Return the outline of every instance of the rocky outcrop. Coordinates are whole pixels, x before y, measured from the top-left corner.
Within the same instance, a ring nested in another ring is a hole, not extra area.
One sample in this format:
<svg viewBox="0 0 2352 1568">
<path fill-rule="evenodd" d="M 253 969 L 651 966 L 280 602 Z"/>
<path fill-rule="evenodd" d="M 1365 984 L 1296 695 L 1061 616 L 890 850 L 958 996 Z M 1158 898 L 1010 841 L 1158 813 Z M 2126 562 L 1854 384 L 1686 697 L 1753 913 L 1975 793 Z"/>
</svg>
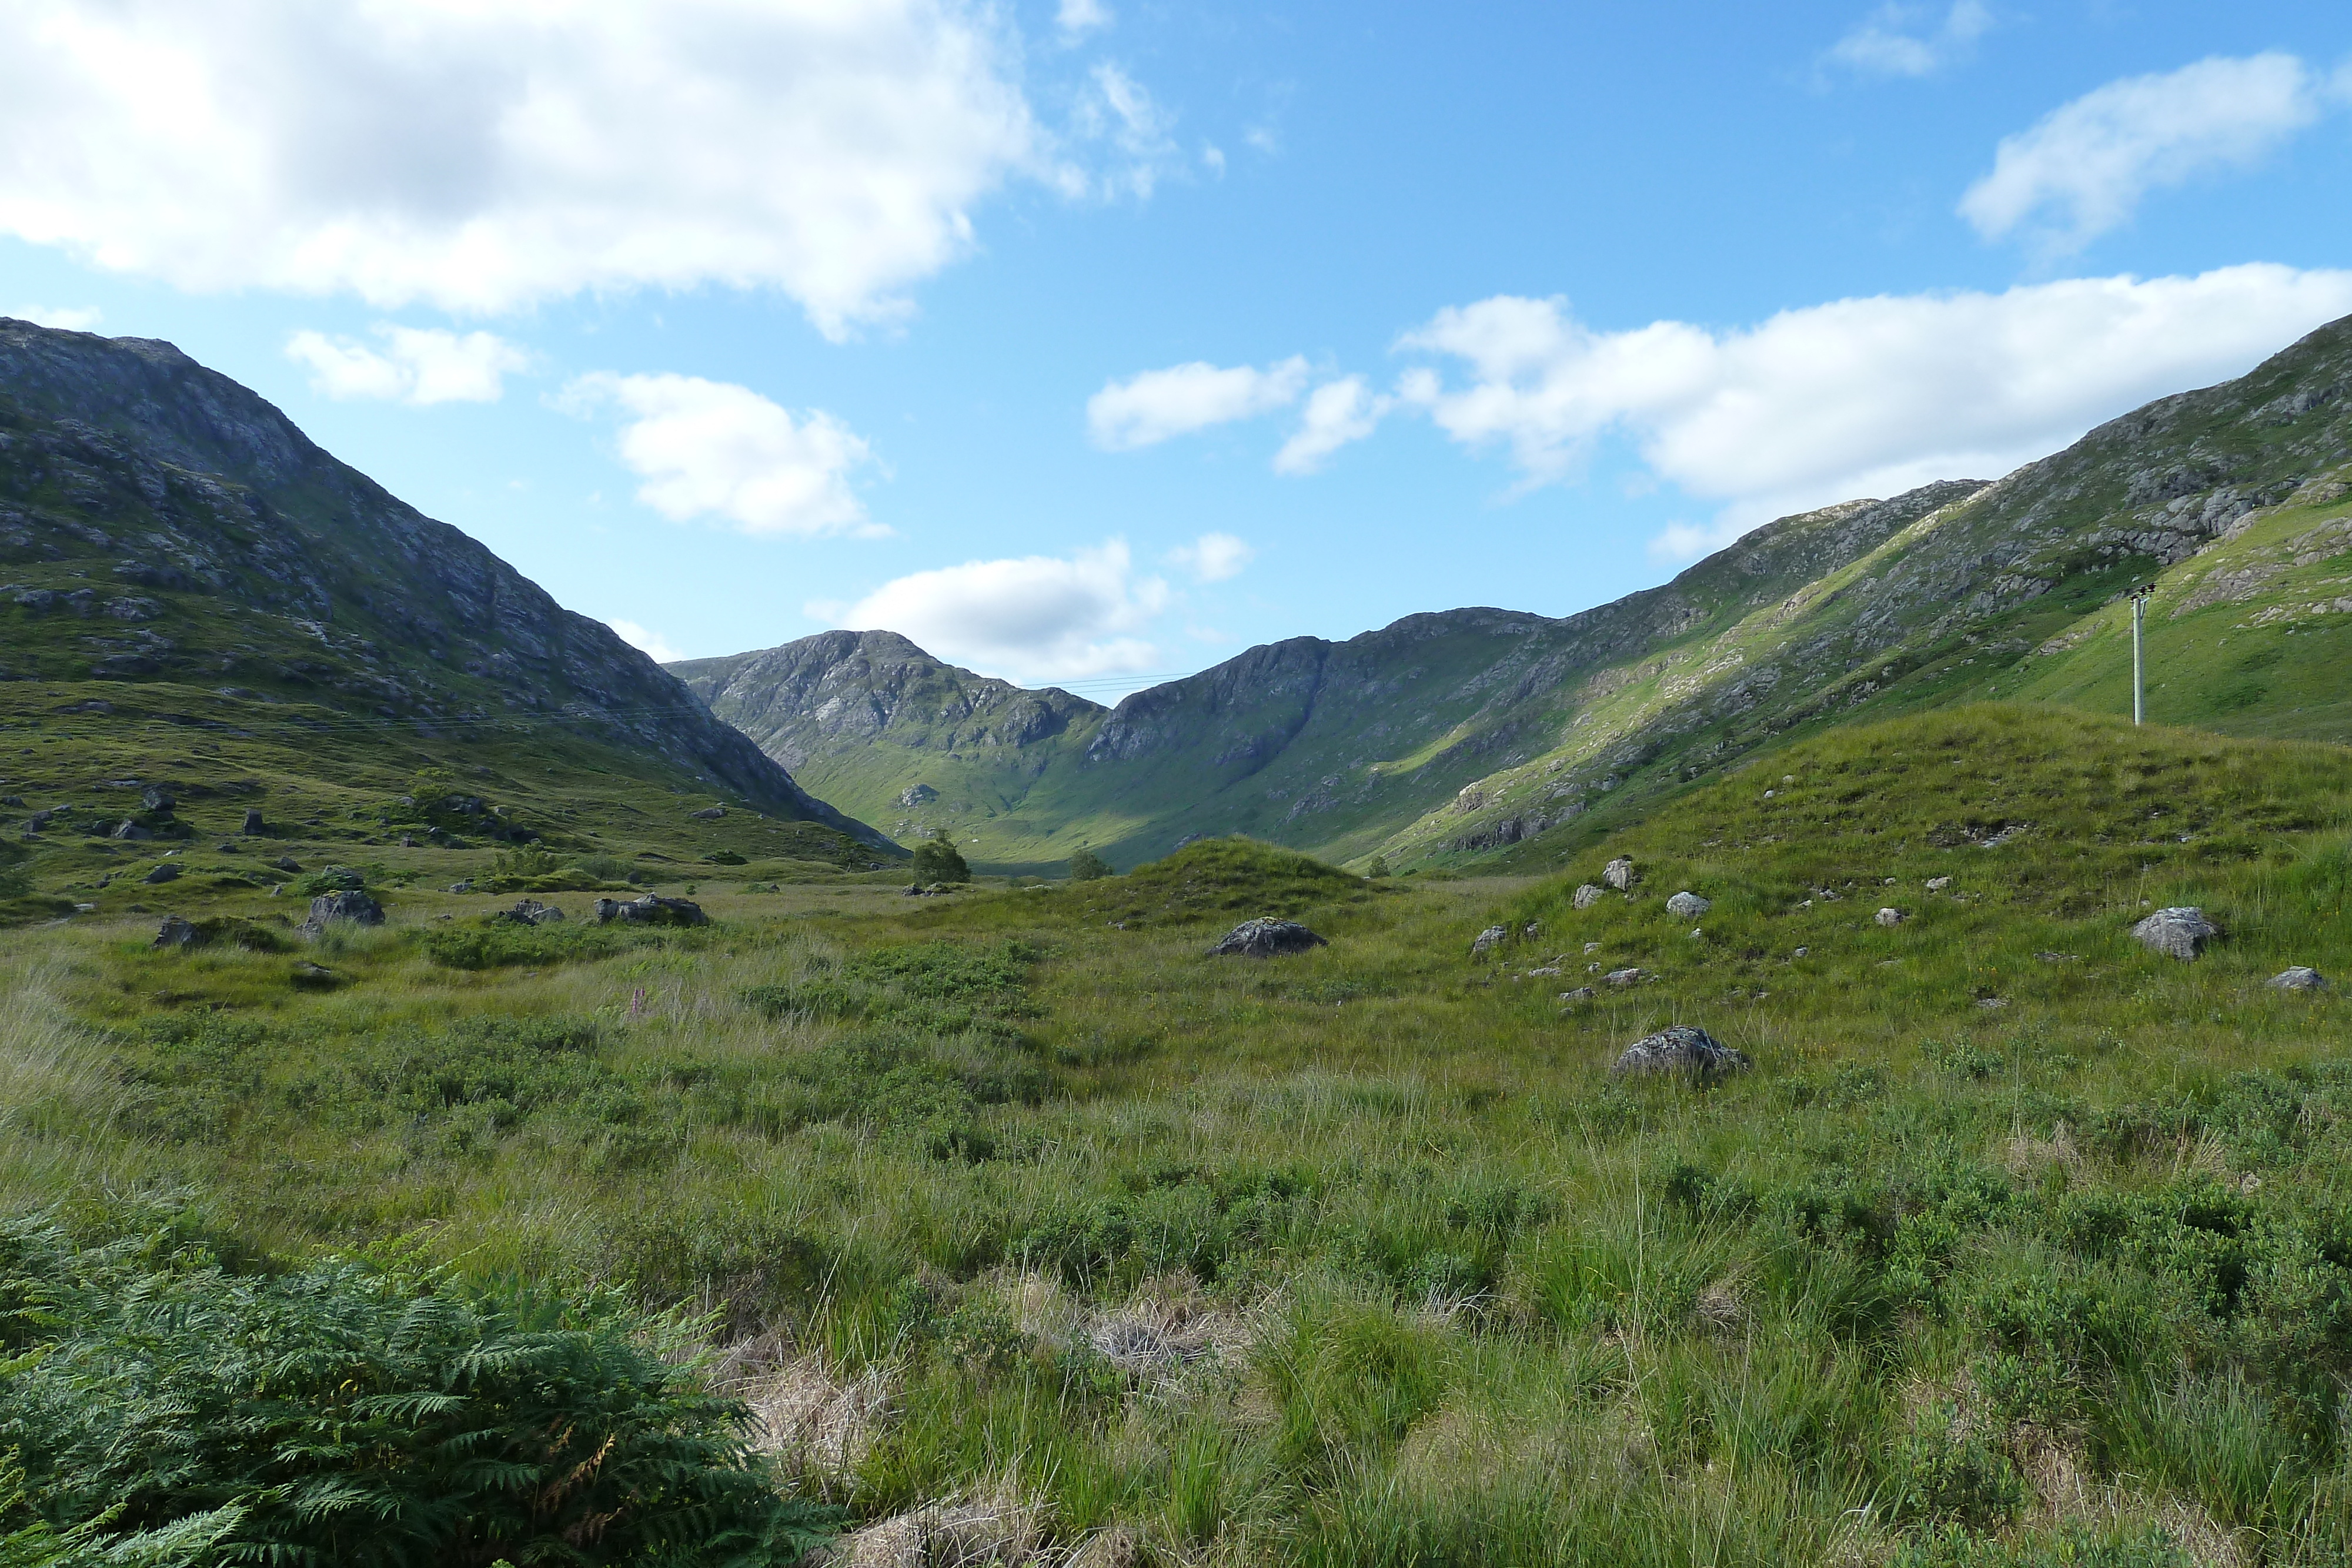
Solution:
<svg viewBox="0 0 2352 1568">
<path fill-rule="evenodd" d="M 384 911 L 374 898 L 364 891 L 337 890 L 320 894 L 311 902 L 307 917 L 301 927 L 304 932 L 314 936 L 322 934 L 330 925 L 340 923 L 368 926 L 382 925 L 385 919 Z"/>
<path fill-rule="evenodd" d="M 1745 1053 L 1721 1044 L 1702 1028 L 1679 1024 L 1643 1038 L 1625 1049 L 1610 1070 L 1612 1077 L 1678 1074 L 1708 1081 L 1748 1070 L 1753 1062 Z"/>
<path fill-rule="evenodd" d="M 2149 949 L 2184 961 L 2199 958 L 2207 944 L 2222 934 L 2199 907 L 2162 908 L 2134 925 L 2132 936 Z"/>
<path fill-rule="evenodd" d="M 1668 913 L 1678 918 L 1695 918 L 1706 913 L 1712 906 L 1711 901 L 1687 890 L 1674 894 L 1666 900 L 1665 906 Z"/>
<path fill-rule="evenodd" d="M 594 918 L 601 924 L 615 922 L 631 925 L 698 926 L 709 924 L 708 916 L 698 904 L 688 900 L 648 894 L 628 902 L 600 898 L 593 905 Z"/>
<path fill-rule="evenodd" d="M 1262 958 L 1309 950 L 1328 945 L 1328 940 L 1298 922 L 1264 917 L 1242 923 L 1206 950 L 1209 956 L 1247 956 Z"/>
</svg>

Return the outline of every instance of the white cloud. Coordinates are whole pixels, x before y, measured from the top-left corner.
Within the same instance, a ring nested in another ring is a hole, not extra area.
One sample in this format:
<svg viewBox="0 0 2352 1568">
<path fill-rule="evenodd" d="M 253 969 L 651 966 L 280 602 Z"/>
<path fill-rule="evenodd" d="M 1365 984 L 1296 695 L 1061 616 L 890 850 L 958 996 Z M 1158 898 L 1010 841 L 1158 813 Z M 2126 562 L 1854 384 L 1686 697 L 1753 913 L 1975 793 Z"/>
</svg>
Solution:
<svg viewBox="0 0 2352 1568">
<path fill-rule="evenodd" d="M 1955 0 L 1937 23 L 1933 6 L 1898 3 L 1881 5 L 1830 48 L 1827 61 L 1866 75 L 1925 78 L 1967 57 L 1975 42 L 1991 28 L 1994 17 L 1981 0 Z"/>
<path fill-rule="evenodd" d="M 971 247 L 971 208 L 1012 176 L 1043 170 L 1044 140 L 1017 81 L 1018 42 L 982 0 L 670 0 L 662 5 L 530 0 L 23 0 L 9 8 L 0 67 L 0 231 L 191 290 L 268 287 L 354 294 L 383 308 L 423 300 L 451 310 L 501 311 L 583 291 L 708 285 L 783 290 L 829 335 L 904 310 L 903 291 Z"/>
<path fill-rule="evenodd" d="M 1238 575 L 1255 556 L 1255 550 L 1239 537 L 1221 532 L 1202 534 L 1193 544 L 1170 550 L 1166 558 L 1170 563 L 1190 570 L 1199 582 L 1207 583 L 1227 580 Z"/>
<path fill-rule="evenodd" d="M 1055 26 L 1064 36 L 1071 38 L 1109 26 L 1113 19 L 1111 12 L 1098 0 L 1060 0 L 1056 12 Z"/>
<path fill-rule="evenodd" d="M 1114 538 L 1097 549 L 1079 550 L 1068 559 L 1042 556 L 971 562 L 902 577 L 882 586 L 837 617 L 823 616 L 848 629 L 897 631 L 935 654 L 1009 678 L 1031 682 L 1148 671 L 1159 667 L 1157 648 L 1136 633 L 1166 608 L 1170 593 L 1162 579 L 1134 577 L 1129 551 L 1124 542 Z M 812 604 L 811 614 L 831 607 Z"/>
<path fill-rule="evenodd" d="M 1874 297 L 1786 311 L 1751 328 L 1719 332 L 1673 320 L 1612 333 L 1578 323 L 1560 300 L 1501 297 L 1444 311 L 1402 346 L 1454 358 L 1467 366 L 1467 384 L 1449 385 L 1431 371 L 1406 375 L 1400 391 L 1461 444 L 1507 448 L 1528 486 L 1567 478 L 1594 442 L 1611 433 L 1628 437 L 1654 474 L 1691 496 L 1722 502 L 1730 536 L 1771 517 L 1862 496 L 1888 496 L 1938 477 L 1993 477 L 2066 444 L 2093 425 L 2160 395 L 2237 375 L 2304 333 L 2352 310 L 2352 273 L 2249 264 L 2192 277 L 2089 278 L 2021 287 L 2004 292 Z"/>
<path fill-rule="evenodd" d="M 103 318 L 102 311 L 97 307 L 56 307 L 35 305 L 25 305 L 1 314 L 51 329 L 76 331 L 88 331 L 99 325 Z"/>
<path fill-rule="evenodd" d="M 440 329 L 419 329 L 380 323 L 373 331 L 386 345 L 381 352 L 348 338 L 331 338 L 313 330 L 299 330 L 289 337 L 287 356 L 310 368 L 313 389 L 333 398 L 379 398 L 422 405 L 448 402 L 496 402 L 502 394 L 502 376 L 528 370 L 531 361 L 527 351 L 484 330 L 461 335 Z"/>
<path fill-rule="evenodd" d="M 1185 158 L 1172 136 L 1174 119 L 1140 83 L 1115 64 L 1106 62 L 1096 65 L 1089 75 L 1089 90 L 1079 99 L 1071 129 L 1082 138 L 1105 143 L 1114 151 L 1118 163 L 1093 183 L 1105 195 L 1130 194 L 1139 199 L 1150 198 L 1160 178 L 1185 168 Z M 1077 187 L 1087 189 L 1087 183 L 1080 175 Z"/>
<path fill-rule="evenodd" d="M 635 622 L 625 620 L 614 620 L 606 622 L 625 642 L 646 653 L 656 663 L 667 664 L 677 662 L 688 656 L 659 634 Z"/>
<path fill-rule="evenodd" d="M 1294 357 L 1261 370 L 1246 366 L 1222 369 L 1201 361 L 1139 374 L 1125 382 L 1109 382 L 1088 401 L 1087 411 L 1092 438 L 1098 446 L 1114 451 L 1137 449 L 1211 426 L 1261 415 L 1294 402 L 1305 386 L 1309 370 L 1304 357 Z"/>
<path fill-rule="evenodd" d="M 869 444 L 834 415 L 820 410 L 807 410 L 796 420 L 791 412 L 744 386 L 674 374 L 619 375 L 599 371 L 567 385 L 558 405 L 583 414 L 611 403 L 624 413 L 618 452 L 624 464 L 645 481 L 636 497 L 672 521 L 717 517 L 751 534 L 881 536 L 889 530 L 871 523 L 849 480 L 873 458 Z"/>
<path fill-rule="evenodd" d="M 2069 252 L 2127 221 L 2146 193 L 2220 171 L 2249 165 L 2320 118 L 2329 89 L 2292 55 L 2272 52 L 2243 58 L 2210 57 L 2173 72 L 2116 80 L 2061 107 L 2027 131 L 2001 140 L 1991 170 L 1969 187 L 1958 209 L 1984 238 L 1998 239 L 2027 229 L 2046 250 Z"/>
<path fill-rule="evenodd" d="M 1300 426 L 1278 451 L 1273 465 L 1276 472 L 1296 476 L 1314 473 L 1339 447 L 1368 437 L 1393 405 L 1393 399 L 1370 393 L 1362 376 L 1351 376 L 1319 385 L 1305 402 Z"/>
</svg>

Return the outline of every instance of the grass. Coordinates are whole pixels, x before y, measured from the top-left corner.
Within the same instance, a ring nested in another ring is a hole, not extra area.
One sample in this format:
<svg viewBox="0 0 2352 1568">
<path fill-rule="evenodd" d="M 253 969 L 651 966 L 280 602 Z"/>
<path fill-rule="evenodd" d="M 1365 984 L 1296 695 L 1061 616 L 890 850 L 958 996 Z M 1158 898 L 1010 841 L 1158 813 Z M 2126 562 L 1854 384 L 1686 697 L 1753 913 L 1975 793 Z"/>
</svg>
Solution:
<svg viewBox="0 0 2352 1568">
<path fill-rule="evenodd" d="M 2339 1563 L 2352 1540 L 2341 1387 L 2352 1373 L 2352 1067 L 2340 995 L 2287 995 L 2262 983 L 2291 962 L 2352 976 L 2352 758 L 2337 748 L 2123 727 L 2045 709 L 1979 706 L 1818 737 L 1578 848 L 1559 877 L 1365 882 L 1243 840 L 1209 840 L 1121 878 L 904 900 L 878 875 L 699 892 L 715 924 L 469 967 L 436 954 L 466 899 L 406 890 L 384 930 L 334 935 L 305 951 L 341 983 L 299 990 L 289 951 L 149 951 L 152 924 L 102 912 L 12 943 L 0 1039 L 0 1192 L 34 1212 L 73 1194 L 158 1194 L 275 1270 L 407 1237 L 465 1281 L 627 1293 L 640 1311 L 708 1312 L 715 1343 L 774 1371 L 778 1481 L 867 1520 L 1005 1497 L 1061 1547 L 1115 1534 L 1159 1563 L 2149 1564 Z M 1757 1061 L 1714 1086 L 1609 1078 L 1626 1042 L 1668 1022 L 1697 1022 Z M 1201 956 L 1227 925 L 1259 913 L 1304 918 L 1330 946 L 1265 964 Z M 2127 927 L 2150 907 L 2200 904 L 2229 934 L 2194 965 L 2140 950 Z M 1635 895 L 1574 908 L 1573 891 L 1620 853 L 1636 862 Z M 1687 888 L 1713 901 L 1700 918 L 1669 919 L 1664 895 Z M 1497 923 L 1512 936 L 1474 962 L 1470 939 Z"/>
</svg>

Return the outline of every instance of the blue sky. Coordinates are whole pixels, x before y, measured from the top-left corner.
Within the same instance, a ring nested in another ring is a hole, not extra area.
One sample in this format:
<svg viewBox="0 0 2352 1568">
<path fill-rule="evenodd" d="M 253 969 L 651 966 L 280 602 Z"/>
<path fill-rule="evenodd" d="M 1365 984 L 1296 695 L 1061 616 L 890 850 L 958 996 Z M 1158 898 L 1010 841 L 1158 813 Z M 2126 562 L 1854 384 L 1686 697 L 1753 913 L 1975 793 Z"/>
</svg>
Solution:
<svg viewBox="0 0 2352 1568">
<path fill-rule="evenodd" d="M 942 0 L 669 0 L 660 7 L 522 0 L 25 0 L 0 16 L 0 313 L 172 341 L 274 400 L 329 448 L 665 657 L 766 647 L 832 625 L 889 625 L 961 664 L 1105 696 L 1292 634 L 1344 637 L 1414 612 L 1486 603 L 1561 615 L 1648 585 L 1769 516 L 1944 476 L 1991 477 L 2155 395 L 2235 374 L 2352 304 L 2352 11 L 2337 4 L 2001 3 L 1385 6 L 1041 0 L 991 10 Z"/>
</svg>

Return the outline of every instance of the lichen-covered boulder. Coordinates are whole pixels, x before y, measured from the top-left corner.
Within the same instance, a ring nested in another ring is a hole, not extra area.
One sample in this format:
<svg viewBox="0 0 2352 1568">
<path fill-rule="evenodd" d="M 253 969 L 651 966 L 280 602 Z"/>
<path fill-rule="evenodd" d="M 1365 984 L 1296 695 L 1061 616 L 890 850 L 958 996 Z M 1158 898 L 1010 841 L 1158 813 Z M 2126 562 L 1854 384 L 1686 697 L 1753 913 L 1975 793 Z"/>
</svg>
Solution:
<svg viewBox="0 0 2352 1568">
<path fill-rule="evenodd" d="M 2295 966 L 2287 968 L 2265 983 L 2272 988 L 2293 991 L 2316 991 L 2326 989 L 2328 983 L 2319 972 L 2310 967 Z"/>
<path fill-rule="evenodd" d="M 1328 945 L 1328 940 L 1298 922 L 1263 917 L 1242 923 L 1208 949 L 1207 956 L 1244 956 L 1261 958 L 1307 950 Z"/>
<path fill-rule="evenodd" d="M 1905 922 L 1908 917 L 1906 912 L 1900 909 L 1892 907 L 1882 907 L 1876 913 L 1874 917 L 1877 925 L 1884 927 L 1893 927 Z"/>
<path fill-rule="evenodd" d="M 185 951 L 200 945 L 202 938 L 195 925 L 183 917 L 172 915 L 163 921 L 156 936 L 151 946 L 156 949 Z"/>
<path fill-rule="evenodd" d="M 1509 933 L 1507 927 L 1498 925 L 1490 926 L 1482 931 L 1474 940 L 1471 950 L 1471 957 L 1475 958 L 1486 956 L 1492 949 L 1507 940 Z"/>
<path fill-rule="evenodd" d="M 1620 856 L 1608 862 L 1603 870 L 1603 881 L 1609 888 L 1621 892 L 1629 892 L 1638 877 L 1632 858 Z"/>
<path fill-rule="evenodd" d="M 697 904 L 690 901 L 648 894 L 628 902 L 600 898 L 594 902 L 593 912 L 598 923 L 618 922 L 641 925 L 706 925 L 709 918 Z"/>
<path fill-rule="evenodd" d="M 1613 1077 L 1676 1073 L 1710 1080 L 1750 1069 L 1753 1061 L 1744 1053 L 1721 1044 L 1704 1030 L 1696 1026 L 1676 1025 L 1643 1039 L 1625 1049 L 1611 1070 Z"/>
<path fill-rule="evenodd" d="M 2222 935 L 2220 929 L 2197 907 L 2171 907 L 2160 909 L 2136 924 L 2131 934 L 2149 949 L 2183 960 L 2197 959 L 2209 941 Z"/>
<path fill-rule="evenodd" d="M 1573 908 L 1580 910 L 1586 909 L 1598 903 L 1607 891 L 1598 884 L 1585 883 L 1576 889 L 1573 897 Z"/>
<path fill-rule="evenodd" d="M 1667 912 L 1679 918 L 1693 918 L 1706 914 L 1711 907 L 1711 900 L 1685 889 L 1669 897 L 1665 905 Z"/>
<path fill-rule="evenodd" d="M 343 923 L 370 926 L 382 925 L 385 918 L 383 909 L 373 897 L 361 890 L 336 890 L 320 894 L 314 897 L 301 929 L 313 936 L 320 934 L 331 924 Z"/>
<path fill-rule="evenodd" d="M 509 909 L 503 912 L 503 918 L 528 925 L 541 925 L 561 923 L 567 917 L 560 907 L 526 898 L 520 901 Z"/>
</svg>

